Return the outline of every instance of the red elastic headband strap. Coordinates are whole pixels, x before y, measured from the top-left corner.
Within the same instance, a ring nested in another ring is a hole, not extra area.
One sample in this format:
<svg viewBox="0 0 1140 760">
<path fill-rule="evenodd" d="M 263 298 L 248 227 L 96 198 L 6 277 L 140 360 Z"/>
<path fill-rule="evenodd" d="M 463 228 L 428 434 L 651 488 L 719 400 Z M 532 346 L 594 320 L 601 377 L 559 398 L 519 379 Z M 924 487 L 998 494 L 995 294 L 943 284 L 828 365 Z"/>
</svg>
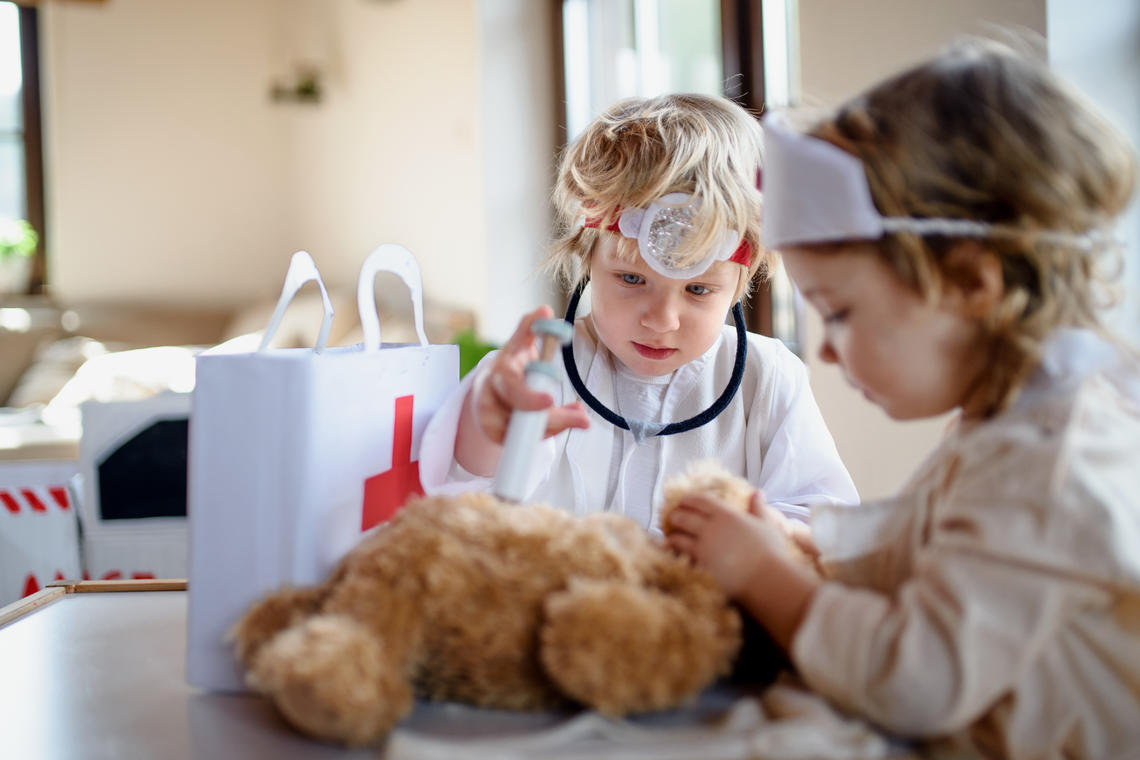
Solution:
<svg viewBox="0 0 1140 760">
<path fill-rule="evenodd" d="M 752 259 L 752 249 L 746 238 L 742 239 L 741 243 L 733 254 L 728 260 L 740 264 L 747 268 L 750 266 Z"/>
<path fill-rule="evenodd" d="M 620 233 L 619 222 L 622 209 L 619 205 L 614 211 L 614 221 L 605 227 L 606 230 Z M 602 220 L 600 217 L 591 217 L 587 216 L 583 226 L 589 228 L 599 228 Z"/>
</svg>

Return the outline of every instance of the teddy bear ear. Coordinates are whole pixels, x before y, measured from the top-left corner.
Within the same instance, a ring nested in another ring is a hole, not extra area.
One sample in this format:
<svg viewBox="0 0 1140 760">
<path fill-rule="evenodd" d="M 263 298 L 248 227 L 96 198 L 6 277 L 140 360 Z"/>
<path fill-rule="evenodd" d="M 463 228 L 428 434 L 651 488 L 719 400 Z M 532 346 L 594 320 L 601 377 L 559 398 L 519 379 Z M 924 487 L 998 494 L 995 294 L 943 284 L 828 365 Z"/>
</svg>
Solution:
<svg viewBox="0 0 1140 760">
<path fill-rule="evenodd" d="M 714 494 L 739 509 L 747 510 L 754 487 L 745 479 L 729 472 L 718 459 L 703 459 L 692 463 L 687 469 L 684 478 L 679 480 L 678 485 L 688 491 L 698 490 L 702 492 Z"/>
</svg>

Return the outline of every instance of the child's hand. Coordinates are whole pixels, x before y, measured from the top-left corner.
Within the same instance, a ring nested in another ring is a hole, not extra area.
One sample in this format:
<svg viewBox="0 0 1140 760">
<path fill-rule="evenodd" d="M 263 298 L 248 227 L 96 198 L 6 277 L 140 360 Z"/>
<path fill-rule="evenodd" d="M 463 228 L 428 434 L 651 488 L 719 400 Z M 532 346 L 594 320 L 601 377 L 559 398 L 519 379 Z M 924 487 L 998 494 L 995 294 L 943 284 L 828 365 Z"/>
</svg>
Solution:
<svg viewBox="0 0 1140 760">
<path fill-rule="evenodd" d="M 789 538 L 794 545 L 812 565 L 816 572 L 823 575 L 820 559 L 820 551 L 813 540 L 810 527 L 804 523 L 785 518 L 784 522 Z"/>
<path fill-rule="evenodd" d="M 590 424 L 584 407 L 580 401 L 554 408 L 552 395 L 528 388 L 525 376 L 526 365 L 537 357 L 537 341 L 530 328 L 536 320 L 552 317 L 553 313 L 549 306 L 542 306 L 523 317 L 514 333 L 488 368 L 476 380 L 471 392 L 473 413 L 483 434 L 494 443 L 502 445 L 511 414 L 515 409 L 530 411 L 548 409 L 545 437 L 554 435 L 568 428 L 586 428 Z"/>
<path fill-rule="evenodd" d="M 775 641 L 788 652 L 814 594 L 822 581 L 804 562 L 793 557 L 793 545 L 799 545 L 789 520 L 766 504 L 758 491 L 753 494 L 748 513 L 743 513 L 707 496 L 689 496 L 670 515 L 669 545 L 692 558 L 697 565 L 709 571 L 727 593 L 768 630 Z"/>
<path fill-rule="evenodd" d="M 738 597 L 755 584 L 762 583 L 766 568 L 773 558 L 792 561 L 789 546 L 791 529 L 783 515 L 765 503 L 762 494 L 758 491 L 753 494 L 747 514 L 706 495 L 693 495 L 685 498 L 670 516 L 668 542 L 672 548 L 692 558 L 697 565 L 709 571 L 730 596 Z"/>
</svg>

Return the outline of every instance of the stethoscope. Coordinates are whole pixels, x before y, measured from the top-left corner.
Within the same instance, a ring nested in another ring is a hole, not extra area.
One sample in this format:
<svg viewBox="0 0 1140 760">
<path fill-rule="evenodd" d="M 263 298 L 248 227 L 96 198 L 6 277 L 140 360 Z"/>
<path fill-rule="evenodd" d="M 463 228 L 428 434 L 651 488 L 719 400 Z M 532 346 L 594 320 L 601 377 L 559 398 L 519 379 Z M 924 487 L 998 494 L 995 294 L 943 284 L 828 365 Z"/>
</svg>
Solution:
<svg viewBox="0 0 1140 760">
<path fill-rule="evenodd" d="M 741 302 L 737 301 L 731 308 L 737 335 L 737 343 L 733 371 L 726 388 L 707 409 L 687 419 L 666 424 L 652 434 L 658 436 L 674 435 L 700 427 L 712 421 L 727 407 L 739 389 L 744 374 L 747 345 L 745 322 Z M 623 430 L 631 430 L 630 424 L 625 418 L 608 408 L 585 387 L 575 362 L 572 341 L 562 346 L 562 354 L 567 377 L 575 391 L 587 406 L 608 422 Z M 572 326 L 580 298 L 588 281 L 584 281 L 576 287 L 569 301 L 564 319 Z"/>
</svg>

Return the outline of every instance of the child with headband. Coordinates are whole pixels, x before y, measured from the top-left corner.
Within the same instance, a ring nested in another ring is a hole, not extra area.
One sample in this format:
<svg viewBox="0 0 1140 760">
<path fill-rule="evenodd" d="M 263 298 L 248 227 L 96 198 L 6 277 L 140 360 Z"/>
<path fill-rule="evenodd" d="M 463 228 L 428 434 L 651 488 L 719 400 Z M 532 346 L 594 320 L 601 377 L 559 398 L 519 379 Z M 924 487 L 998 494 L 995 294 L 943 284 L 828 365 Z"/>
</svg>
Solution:
<svg viewBox="0 0 1140 760">
<path fill-rule="evenodd" d="M 575 326 L 572 344 L 563 351 L 563 384 L 553 397 L 527 388 L 522 369 L 535 354 L 532 323 L 553 313 L 545 306 L 527 315 L 502 350 L 488 355 L 430 422 L 421 445 L 420 479 L 428 492 L 488 489 L 498 464 L 505 430 L 512 410 L 550 408 L 545 440 L 535 454 L 526 501 L 542 501 L 582 514 L 607 510 L 631 516 L 646 528 L 656 528 L 663 478 L 682 471 L 692 459 L 714 458 L 764 491 L 771 502 L 790 514 L 804 516 L 812 503 L 852 503 L 858 498 L 814 400 L 803 363 L 776 340 L 746 333 L 738 302 L 765 261 L 759 242 L 760 195 L 756 187 L 762 135 L 757 120 L 729 100 L 697 95 L 672 95 L 620 102 L 598 118 L 566 150 L 558 174 L 554 200 L 562 227 L 549 262 L 574 291 L 567 317 Z M 578 299 L 588 282 L 590 313 L 574 318 Z M 732 309 L 736 326 L 724 324 Z"/>
<path fill-rule="evenodd" d="M 777 517 L 755 496 L 751 515 L 734 512 L 712 499 L 693 498 L 671 516 L 669 543 L 705 567 L 785 647 L 804 682 L 836 703 L 894 732 L 999 758 L 1134 758 L 1140 741 L 1140 370 L 1134 351 L 1107 335 L 1097 318 L 1100 256 L 1113 247 L 1108 225 L 1129 201 L 1137 175 L 1134 155 L 1118 133 L 1050 72 L 995 43 L 969 40 L 849 101 L 833 116 L 801 135 L 775 116 L 765 120 L 764 240 L 781 254 L 793 280 L 825 320 L 821 359 L 839 364 L 849 381 L 896 419 L 917 419 L 959 409 L 958 424 L 894 499 L 849 510 L 818 509 L 810 522 L 825 578 L 806 571 L 786 553 Z"/>
</svg>

